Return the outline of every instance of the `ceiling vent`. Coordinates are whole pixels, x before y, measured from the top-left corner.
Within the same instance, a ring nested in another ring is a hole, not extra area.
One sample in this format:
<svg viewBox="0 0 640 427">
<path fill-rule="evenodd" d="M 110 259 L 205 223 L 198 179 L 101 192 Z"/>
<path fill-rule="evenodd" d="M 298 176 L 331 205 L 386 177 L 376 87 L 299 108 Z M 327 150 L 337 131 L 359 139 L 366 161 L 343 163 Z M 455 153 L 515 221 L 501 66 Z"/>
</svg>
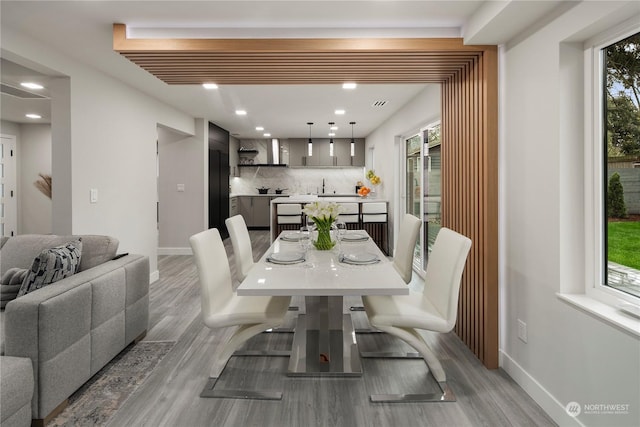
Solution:
<svg viewBox="0 0 640 427">
<path fill-rule="evenodd" d="M 386 105 L 387 101 L 381 100 L 377 100 L 379 101 L 375 101 L 372 105 L 372 107 L 382 107 Z"/>
<path fill-rule="evenodd" d="M 47 99 L 48 97 L 30 92 L 2 83 L 0 86 L 0 93 L 5 94 L 12 96 L 23 99 Z"/>
</svg>

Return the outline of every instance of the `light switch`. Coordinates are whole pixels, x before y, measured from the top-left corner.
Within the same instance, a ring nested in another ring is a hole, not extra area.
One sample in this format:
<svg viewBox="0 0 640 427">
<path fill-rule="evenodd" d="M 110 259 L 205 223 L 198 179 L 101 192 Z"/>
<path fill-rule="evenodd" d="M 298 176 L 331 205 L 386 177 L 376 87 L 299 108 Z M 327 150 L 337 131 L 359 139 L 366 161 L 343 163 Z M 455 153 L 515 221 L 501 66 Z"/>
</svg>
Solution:
<svg viewBox="0 0 640 427">
<path fill-rule="evenodd" d="M 180 192 L 184 192 L 185 190 L 185 184 L 177 184 L 177 191 Z"/>
<path fill-rule="evenodd" d="M 96 189 L 90 189 L 90 203 L 97 203 L 98 199 L 98 190 Z"/>
</svg>

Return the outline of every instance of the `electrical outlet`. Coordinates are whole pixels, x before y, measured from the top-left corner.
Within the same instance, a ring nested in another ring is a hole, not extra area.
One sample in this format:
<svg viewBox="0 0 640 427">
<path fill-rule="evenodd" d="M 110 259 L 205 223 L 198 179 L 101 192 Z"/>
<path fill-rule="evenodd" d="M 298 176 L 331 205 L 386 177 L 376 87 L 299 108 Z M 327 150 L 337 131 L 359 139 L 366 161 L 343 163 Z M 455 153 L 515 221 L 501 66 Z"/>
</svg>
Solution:
<svg viewBox="0 0 640 427">
<path fill-rule="evenodd" d="M 525 343 L 527 343 L 527 327 L 526 323 L 519 319 L 517 320 L 518 324 L 518 330 L 517 334 L 519 339 Z"/>
<path fill-rule="evenodd" d="M 98 190 L 96 189 L 90 189 L 90 203 L 97 203 L 98 201 Z"/>
</svg>

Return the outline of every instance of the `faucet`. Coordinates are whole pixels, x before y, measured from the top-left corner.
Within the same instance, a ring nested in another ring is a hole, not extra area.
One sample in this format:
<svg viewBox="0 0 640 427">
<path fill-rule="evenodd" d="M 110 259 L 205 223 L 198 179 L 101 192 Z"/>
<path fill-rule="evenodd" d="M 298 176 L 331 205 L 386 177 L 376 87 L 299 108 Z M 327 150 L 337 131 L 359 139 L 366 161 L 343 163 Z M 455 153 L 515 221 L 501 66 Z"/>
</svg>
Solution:
<svg viewBox="0 0 640 427">
<path fill-rule="evenodd" d="M 326 193 L 325 192 L 325 180 L 323 177 L 322 184 L 322 194 Z"/>
</svg>

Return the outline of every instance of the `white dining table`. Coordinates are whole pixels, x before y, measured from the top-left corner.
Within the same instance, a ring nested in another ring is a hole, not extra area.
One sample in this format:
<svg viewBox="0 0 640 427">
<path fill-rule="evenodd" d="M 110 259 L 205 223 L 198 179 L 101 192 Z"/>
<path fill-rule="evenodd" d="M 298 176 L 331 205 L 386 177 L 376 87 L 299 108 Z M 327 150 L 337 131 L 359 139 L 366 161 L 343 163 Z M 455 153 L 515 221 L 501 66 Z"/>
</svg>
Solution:
<svg viewBox="0 0 640 427">
<path fill-rule="evenodd" d="M 289 376 L 362 376 L 362 370 L 355 332 L 350 313 L 345 313 L 343 307 L 343 297 L 348 296 L 379 295 L 409 295 L 409 288 L 394 267 L 364 230 L 348 231 L 365 236 L 368 240 L 357 242 L 342 242 L 330 250 L 317 250 L 312 246 L 307 252 L 305 262 L 287 265 L 273 264 L 267 260 L 273 253 L 296 252 L 302 251 L 298 242 L 283 241 L 282 236 L 291 234 L 285 230 L 274 242 L 252 269 L 236 290 L 237 294 L 243 296 L 305 296 L 305 314 L 299 314 L 296 323 L 288 371 Z M 341 254 L 364 254 L 376 254 L 380 261 L 374 264 L 354 265 L 341 262 Z"/>
</svg>

